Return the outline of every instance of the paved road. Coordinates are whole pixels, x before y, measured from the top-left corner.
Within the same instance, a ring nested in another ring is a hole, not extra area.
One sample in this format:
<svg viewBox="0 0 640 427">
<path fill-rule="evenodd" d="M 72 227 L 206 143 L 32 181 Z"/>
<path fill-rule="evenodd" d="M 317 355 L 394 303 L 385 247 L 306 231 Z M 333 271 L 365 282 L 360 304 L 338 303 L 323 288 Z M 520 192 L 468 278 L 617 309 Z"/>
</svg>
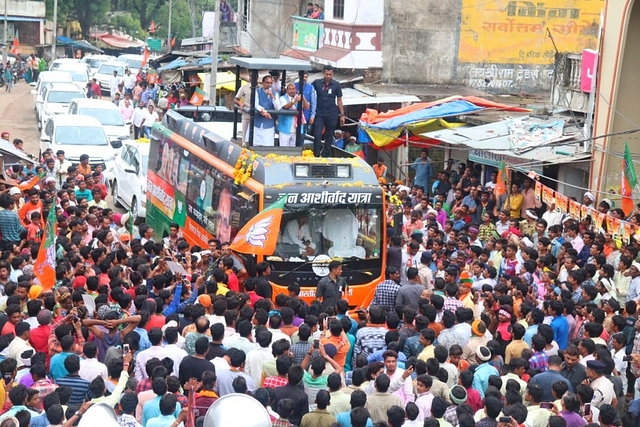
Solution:
<svg viewBox="0 0 640 427">
<path fill-rule="evenodd" d="M 15 89 L 10 93 L 6 92 L 4 88 L 0 88 L 0 132 L 5 131 L 9 131 L 12 138 L 21 138 L 24 142 L 24 148 L 27 153 L 37 156 L 39 152 L 39 141 L 40 133 L 37 126 L 34 107 L 34 96 L 30 93 L 31 87 L 22 80 L 13 88 Z M 114 208 L 111 196 L 108 196 L 106 200 L 111 208 Z M 124 213 L 123 209 L 115 208 L 115 210 Z"/>
</svg>

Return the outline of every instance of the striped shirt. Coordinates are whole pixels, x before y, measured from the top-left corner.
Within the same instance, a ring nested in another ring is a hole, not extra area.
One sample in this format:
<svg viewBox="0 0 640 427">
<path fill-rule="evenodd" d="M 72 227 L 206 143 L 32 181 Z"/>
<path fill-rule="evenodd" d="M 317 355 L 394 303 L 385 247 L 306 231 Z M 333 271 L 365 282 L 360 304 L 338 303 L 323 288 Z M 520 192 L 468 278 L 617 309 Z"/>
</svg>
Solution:
<svg viewBox="0 0 640 427">
<path fill-rule="evenodd" d="M 18 216 L 16 212 L 10 210 L 2 209 L 0 211 L 0 231 L 2 234 L 2 240 L 12 242 L 19 242 L 21 239 L 19 235 L 27 230 L 22 226 L 22 225 Z"/>
<path fill-rule="evenodd" d="M 72 393 L 69 402 L 70 405 L 83 403 L 87 394 L 89 386 L 89 381 L 82 379 L 79 375 L 68 375 L 64 377 L 56 379 L 56 383 L 60 386 L 66 386 L 72 388 Z"/>
</svg>

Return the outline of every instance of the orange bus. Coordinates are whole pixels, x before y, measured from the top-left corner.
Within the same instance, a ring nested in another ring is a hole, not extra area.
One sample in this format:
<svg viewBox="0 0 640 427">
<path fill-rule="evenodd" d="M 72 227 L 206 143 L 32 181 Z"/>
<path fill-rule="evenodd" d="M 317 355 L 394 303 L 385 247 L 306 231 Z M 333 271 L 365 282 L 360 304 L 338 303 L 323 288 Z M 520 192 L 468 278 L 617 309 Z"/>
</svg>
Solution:
<svg viewBox="0 0 640 427">
<path fill-rule="evenodd" d="M 349 285 L 347 298 L 351 309 L 367 307 L 372 300 L 376 285 L 384 279 L 386 226 L 384 196 L 371 166 L 358 157 L 335 148 L 334 158 L 316 158 L 299 148 L 296 156 L 270 154 L 261 156 L 220 137 L 207 128 L 207 123 L 195 122 L 169 109 L 161 123 L 156 123 L 152 131 L 147 180 L 146 222 L 154 228 L 157 236 L 166 236 L 172 223 L 178 224 L 185 239 L 191 244 L 206 248 L 212 236 L 223 243 L 231 241 L 248 220 L 286 194 L 287 198 L 277 247 L 273 256 L 244 258 L 248 264 L 267 260 L 272 268 L 270 279 L 275 295 L 287 292 L 287 286 L 293 282 L 300 283 L 302 298 L 308 301 L 314 300 L 316 283 L 328 273 L 327 265 L 330 260 L 339 259 L 343 265 L 343 276 Z"/>
</svg>

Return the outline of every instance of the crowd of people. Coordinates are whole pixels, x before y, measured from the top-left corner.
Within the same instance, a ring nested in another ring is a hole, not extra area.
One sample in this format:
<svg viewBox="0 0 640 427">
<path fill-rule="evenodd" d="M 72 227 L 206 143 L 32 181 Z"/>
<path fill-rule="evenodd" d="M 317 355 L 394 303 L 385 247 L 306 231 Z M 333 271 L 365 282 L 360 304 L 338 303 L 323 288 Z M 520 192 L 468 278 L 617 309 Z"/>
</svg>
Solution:
<svg viewBox="0 0 640 427">
<path fill-rule="evenodd" d="M 389 179 L 383 163 L 374 168 L 389 199 L 386 279 L 377 285 L 369 308 L 350 313 L 340 261 L 331 261 L 328 276 L 319 281 L 313 302 L 300 298 L 300 285 L 292 282 L 286 294 L 274 294 L 268 279 L 271 269 L 268 262 L 258 263 L 252 278 L 238 255 L 229 250 L 229 243 L 211 239 L 206 248 L 190 245 L 173 223 L 168 236 L 157 236 L 149 224 L 134 225 L 130 215 L 113 212 L 106 203 L 107 187 L 101 170 L 92 170 L 86 155 L 78 166 L 70 165 L 63 152 L 43 152 L 42 164 L 31 170 L 9 171 L 22 185 L 0 184 L 0 201 L 0 427 L 74 426 L 95 402 L 113 406 L 122 427 L 180 427 L 192 421 L 200 426 L 209 407 L 220 397 L 233 393 L 249 394 L 262 404 L 275 427 L 412 427 L 530 427 L 637 426 L 640 413 L 640 337 L 637 304 L 640 299 L 640 239 L 625 243 L 609 233 L 595 233 L 589 220 L 578 221 L 540 203 L 532 193 L 533 181 L 514 175 L 510 190 L 496 195 L 497 175 L 484 185 L 474 169 L 463 165 L 457 173 L 448 168 L 435 174 L 427 151 L 412 165 L 419 170 L 412 188 Z M 40 283 L 36 262 L 50 210 L 55 210 L 55 282 Z M 611 201 L 586 192 L 583 202 L 595 209 L 614 210 Z M 39 174 L 43 178 L 31 187 L 23 185 Z M 629 219 L 636 228 L 640 215 L 634 213 Z"/>
</svg>

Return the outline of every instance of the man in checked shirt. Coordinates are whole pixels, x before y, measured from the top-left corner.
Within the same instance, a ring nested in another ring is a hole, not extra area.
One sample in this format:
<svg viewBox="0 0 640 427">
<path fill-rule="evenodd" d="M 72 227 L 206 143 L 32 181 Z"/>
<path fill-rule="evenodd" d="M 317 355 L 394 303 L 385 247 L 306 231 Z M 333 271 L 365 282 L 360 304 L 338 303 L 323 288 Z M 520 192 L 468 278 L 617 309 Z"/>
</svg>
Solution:
<svg viewBox="0 0 640 427">
<path fill-rule="evenodd" d="M 377 285 L 371 306 L 378 306 L 386 308 L 388 312 L 394 311 L 396 299 L 400 286 L 400 271 L 395 267 L 389 266 L 386 271 L 386 280 Z"/>
</svg>

